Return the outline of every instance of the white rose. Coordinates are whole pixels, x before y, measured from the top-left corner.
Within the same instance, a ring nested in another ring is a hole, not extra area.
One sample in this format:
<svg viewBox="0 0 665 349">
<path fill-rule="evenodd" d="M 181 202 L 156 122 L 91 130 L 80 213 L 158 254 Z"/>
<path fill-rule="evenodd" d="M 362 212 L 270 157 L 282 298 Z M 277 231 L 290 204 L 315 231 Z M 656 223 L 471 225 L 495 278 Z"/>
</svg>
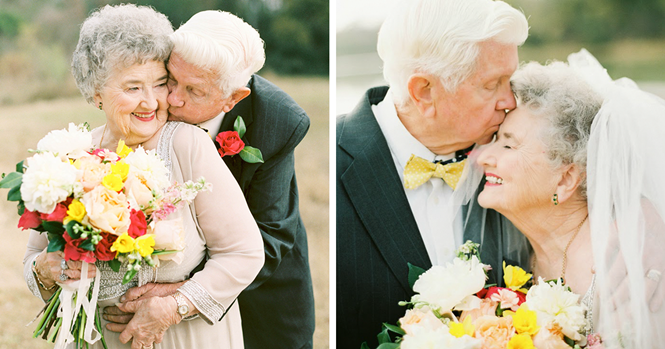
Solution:
<svg viewBox="0 0 665 349">
<path fill-rule="evenodd" d="M 63 201 L 72 193 L 77 176 L 77 171 L 75 167 L 68 162 L 64 162 L 50 153 L 38 153 L 26 160 L 27 169 L 22 178 L 22 184 L 20 190 L 22 199 L 25 203 L 26 208 L 31 211 L 36 211 L 48 214 L 52 213 L 59 202 Z"/>
<path fill-rule="evenodd" d="M 154 250 L 175 250 L 180 252 L 157 255 L 158 259 L 163 260 L 171 260 L 178 264 L 182 263 L 184 259 L 184 252 L 185 244 L 184 231 L 182 219 L 179 216 L 178 218 L 153 222 L 149 228 L 149 233 L 154 234 L 155 245 Z"/>
<path fill-rule="evenodd" d="M 408 334 L 414 334 L 415 328 L 418 327 L 424 327 L 432 331 L 446 326 L 428 307 L 424 307 L 422 308 L 416 308 L 407 310 L 404 317 L 400 318 L 399 321 L 400 327 Z"/>
<path fill-rule="evenodd" d="M 448 263 L 444 266 L 434 266 L 430 269 L 421 275 L 414 285 L 414 291 L 418 293 L 412 297 L 412 302 L 425 302 L 433 309 L 443 313 L 448 312 L 461 302 L 466 301 L 466 297 L 476 293 L 484 287 L 485 279 L 484 265 L 479 262 L 477 257 L 473 256 L 469 261 L 464 261 L 456 257 L 452 263 Z"/>
<path fill-rule="evenodd" d="M 482 341 L 467 335 L 458 338 L 450 334 L 447 326 L 442 327 L 434 330 L 426 327 L 418 327 L 414 328 L 414 333 L 403 336 L 400 346 L 401 349 L 420 349 L 424 348 L 439 349 L 480 349 L 482 346 Z"/>
<path fill-rule="evenodd" d="M 530 288 L 526 296 L 526 303 L 530 310 L 537 312 L 538 325 L 543 328 L 552 323 L 557 323 L 562 329 L 562 333 L 568 337 L 576 341 L 583 339 L 579 332 L 586 326 L 585 311 L 585 307 L 577 302 L 580 296 L 568 290 L 559 279 L 556 284 L 550 284 L 539 278 L 538 283 Z"/>
<path fill-rule="evenodd" d="M 130 165 L 129 173 L 144 180 L 146 185 L 153 190 L 161 191 L 170 186 L 169 176 L 169 172 L 164 163 L 159 157 L 154 150 L 145 151 L 145 149 L 140 146 L 135 151 L 131 153 L 125 158 L 125 162 Z"/>
<path fill-rule="evenodd" d="M 70 122 L 68 129 L 56 130 L 50 132 L 38 142 L 37 149 L 43 151 L 49 151 L 59 155 L 75 159 L 87 154 L 87 152 L 93 147 L 92 136 L 90 132 Z"/>
</svg>

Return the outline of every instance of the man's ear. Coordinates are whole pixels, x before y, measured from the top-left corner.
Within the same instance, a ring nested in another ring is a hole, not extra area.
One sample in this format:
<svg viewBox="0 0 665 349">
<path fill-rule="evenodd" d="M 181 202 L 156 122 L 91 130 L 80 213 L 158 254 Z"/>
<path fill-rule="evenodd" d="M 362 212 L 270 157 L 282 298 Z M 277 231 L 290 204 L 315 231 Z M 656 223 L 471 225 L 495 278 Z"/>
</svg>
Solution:
<svg viewBox="0 0 665 349">
<path fill-rule="evenodd" d="M 412 102 L 416 108 L 423 117 L 432 117 L 436 115 L 433 92 L 432 76 L 424 74 L 414 74 L 409 77 L 407 84 L 408 91 Z"/>
<path fill-rule="evenodd" d="M 245 87 L 240 87 L 242 88 L 237 89 L 231 96 L 226 99 L 225 98 L 224 104 L 225 103 L 222 109 L 225 113 L 227 113 L 233 109 L 237 103 L 248 96 L 251 92 L 249 88 Z"/>
<path fill-rule="evenodd" d="M 559 183 L 557 185 L 556 193 L 558 196 L 558 201 L 562 203 L 569 199 L 574 195 L 578 188 L 583 178 L 584 174 L 580 172 L 578 167 L 572 164 L 564 166 Z"/>
</svg>

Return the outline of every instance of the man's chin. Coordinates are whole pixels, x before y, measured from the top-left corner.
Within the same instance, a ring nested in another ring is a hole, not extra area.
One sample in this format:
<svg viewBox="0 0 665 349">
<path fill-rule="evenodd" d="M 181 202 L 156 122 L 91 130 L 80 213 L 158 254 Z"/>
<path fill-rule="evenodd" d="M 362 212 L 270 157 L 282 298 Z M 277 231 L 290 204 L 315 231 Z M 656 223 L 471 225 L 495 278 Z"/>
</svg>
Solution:
<svg viewBox="0 0 665 349">
<path fill-rule="evenodd" d="M 169 113 L 168 117 L 168 121 L 177 121 L 184 122 L 183 118 Z"/>
</svg>

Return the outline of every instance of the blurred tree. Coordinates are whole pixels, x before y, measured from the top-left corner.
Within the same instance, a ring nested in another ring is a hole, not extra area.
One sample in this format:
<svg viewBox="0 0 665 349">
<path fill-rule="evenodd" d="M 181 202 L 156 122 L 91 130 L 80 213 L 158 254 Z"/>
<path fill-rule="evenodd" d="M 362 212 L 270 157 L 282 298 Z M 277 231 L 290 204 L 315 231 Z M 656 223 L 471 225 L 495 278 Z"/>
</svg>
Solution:
<svg viewBox="0 0 665 349">
<path fill-rule="evenodd" d="M 17 36 L 19 32 L 19 28 L 21 24 L 21 20 L 19 16 L 14 13 L 2 10 L 0 10 L 0 38 L 5 39 L 13 39 Z"/>
</svg>

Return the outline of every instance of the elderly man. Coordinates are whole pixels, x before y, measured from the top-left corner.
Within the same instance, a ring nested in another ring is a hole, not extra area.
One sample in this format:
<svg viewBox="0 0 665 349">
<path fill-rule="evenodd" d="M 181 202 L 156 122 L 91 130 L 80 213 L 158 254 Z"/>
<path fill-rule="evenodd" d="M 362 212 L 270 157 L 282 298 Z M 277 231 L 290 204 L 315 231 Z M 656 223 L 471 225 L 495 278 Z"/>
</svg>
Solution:
<svg viewBox="0 0 665 349">
<path fill-rule="evenodd" d="M 461 206 L 453 195 L 463 160 L 474 145 L 490 142 L 509 109 L 514 109 L 516 103 L 510 87 L 510 78 L 518 65 L 517 47 L 527 39 L 528 27 L 525 15 L 503 2 L 487 0 L 408 0 L 395 7 L 381 27 L 378 39 L 378 52 L 384 63 L 384 76 L 390 86 L 369 89 L 358 106 L 350 114 L 339 116 L 337 123 L 337 348 L 357 348 L 366 341 L 374 348 L 383 322 L 396 323 L 405 310 L 397 302 L 410 299 L 413 293 L 408 283 L 408 263 L 425 268 L 451 261 L 456 248 L 468 239 L 481 243 L 482 261 L 495 266 L 489 281 L 501 280 L 501 260 L 506 258 L 502 226 L 496 212 L 484 211 L 474 201 Z M 444 166 L 444 179 L 419 173 L 420 169 L 437 166 L 419 165 L 436 161 Z M 469 190 L 472 197 L 478 185 Z"/>
<path fill-rule="evenodd" d="M 213 137 L 221 132 L 233 130 L 234 123 L 240 115 L 246 127 L 242 140 L 262 153 L 263 162 L 247 163 L 238 155 L 222 157 L 239 183 L 263 237 L 265 252 L 265 264 L 256 279 L 239 297 L 245 347 L 259 349 L 275 347 L 288 348 L 311 348 L 314 329 L 314 304 L 305 228 L 301 219 L 298 206 L 298 195 L 294 164 L 294 151 L 309 129 L 309 118 L 290 96 L 270 82 L 254 73 L 263 66 L 265 59 L 263 43 L 257 31 L 239 18 L 229 13 L 220 11 L 204 11 L 195 15 L 171 35 L 174 46 L 167 67 L 169 71 L 169 119 L 195 124 L 207 130 Z M 173 293 L 181 284 L 148 285 L 129 290 L 124 301 Z M 130 317 L 114 308 L 106 308 L 105 317 L 115 322 L 126 323 Z M 134 303 L 128 303 L 119 308 L 131 313 Z M 110 324 L 109 329 L 121 331 L 125 325 Z"/>
</svg>

